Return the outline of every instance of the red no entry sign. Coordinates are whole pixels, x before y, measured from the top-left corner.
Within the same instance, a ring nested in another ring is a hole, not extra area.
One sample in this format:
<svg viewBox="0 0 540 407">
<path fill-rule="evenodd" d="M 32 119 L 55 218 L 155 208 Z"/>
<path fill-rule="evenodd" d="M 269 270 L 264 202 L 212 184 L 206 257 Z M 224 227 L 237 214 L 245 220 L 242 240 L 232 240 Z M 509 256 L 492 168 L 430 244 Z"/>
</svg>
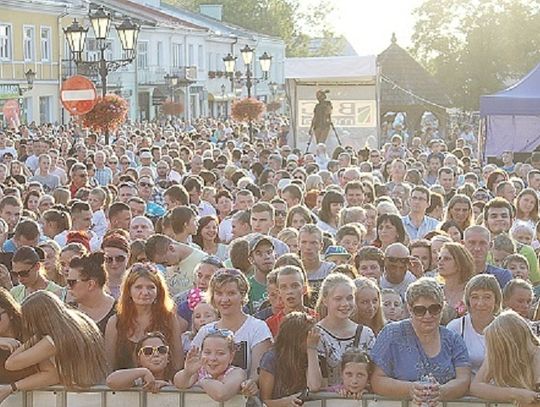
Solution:
<svg viewBox="0 0 540 407">
<path fill-rule="evenodd" d="M 61 101 L 64 107 L 73 115 L 81 115 L 90 112 L 97 102 L 97 94 L 95 86 L 92 81 L 83 76 L 75 75 L 63 82 L 61 90 Z"/>
</svg>

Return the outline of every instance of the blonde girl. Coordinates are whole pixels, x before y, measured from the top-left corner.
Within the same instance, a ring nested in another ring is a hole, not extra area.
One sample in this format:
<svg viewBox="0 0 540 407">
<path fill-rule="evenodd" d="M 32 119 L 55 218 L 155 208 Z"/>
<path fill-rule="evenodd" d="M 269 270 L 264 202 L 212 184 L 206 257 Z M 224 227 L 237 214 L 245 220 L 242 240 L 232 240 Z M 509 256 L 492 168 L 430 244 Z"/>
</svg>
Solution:
<svg viewBox="0 0 540 407">
<path fill-rule="evenodd" d="M 321 286 L 319 298 L 317 304 L 317 311 L 322 319 L 316 324 L 320 329 L 321 338 L 318 347 L 318 352 L 326 366 L 328 386 L 332 386 L 341 382 L 341 373 L 340 364 L 343 353 L 351 347 L 369 348 L 374 340 L 374 334 L 371 328 L 355 323 L 351 318 L 355 308 L 355 295 L 356 287 L 352 279 L 342 273 L 333 273 L 326 277 Z"/>
<path fill-rule="evenodd" d="M 383 312 L 381 293 L 380 290 L 375 281 L 365 277 L 361 277 L 354 280 L 355 286 L 356 286 L 355 297 L 356 310 L 352 317 L 352 320 L 357 323 L 371 328 L 375 334 L 378 334 L 385 324 Z"/>
<path fill-rule="evenodd" d="M 8 358 L 5 363 L 5 369 L 10 370 L 19 370 L 34 366 L 38 367 L 35 373 L 10 385 L 0 387 L 0 402 L 12 393 L 18 390 L 31 390 L 57 384 L 70 388 L 90 387 L 104 381 L 108 368 L 105 353 L 103 338 L 96 325 L 91 319 L 82 313 L 67 307 L 57 296 L 46 291 L 38 291 L 28 296 L 22 304 L 21 309 L 23 325 L 23 342 Z"/>
<path fill-rule="evenodd" d="M 486 351 L 486 357 L 479 371 L 473 380 L 469 392 L 474 396 L 495 402 L 514 402 L 520 405 L 538 405 L 540 398 L 539 388 L 540 382 L 540 340 L 532 331 L 525 319 L 513 311 L 504 311 L 485 329 Z"/>
</svg>

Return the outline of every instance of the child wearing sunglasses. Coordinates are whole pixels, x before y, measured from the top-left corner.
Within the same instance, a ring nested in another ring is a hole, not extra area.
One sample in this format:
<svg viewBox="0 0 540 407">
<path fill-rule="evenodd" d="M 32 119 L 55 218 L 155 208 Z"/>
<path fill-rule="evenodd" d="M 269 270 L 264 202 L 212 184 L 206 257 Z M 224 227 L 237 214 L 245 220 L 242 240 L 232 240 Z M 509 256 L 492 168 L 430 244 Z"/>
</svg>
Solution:
<svg viewBox="0 0 540 407">
<path fill-rule="evenodd" d="M 201 387 L 212 399 L 218 402 L 224 402 L 229 400 L 240 392 L 242 383 L 246 380 L 246 374 L 243 369 L 232 366 L 236 347 L 232 332 L 228 330 L 212 328 L 203 340 L 201 352 L 198 348 L 194 347 L 187 353 L 184 368 L 177 373 L 174 378 L 174 385 L 180 389 L 187 389 L 196 385 Z"/>
<path fill-rule="evenodd" d="M 167 385 L 171 385 L 172 367 L 170 363 L 169 347 L 164 335 L 160 332 L 149 332 L 137 344 L 135 350 L 138 367 L 134 368 L 117 370 L 109 375 L 106 382 L 111 389 L 118 390 L 127 389 L 136 386 L 142 386 L 145 391 L 157 392 L 163 387 Z"/>
</svg>

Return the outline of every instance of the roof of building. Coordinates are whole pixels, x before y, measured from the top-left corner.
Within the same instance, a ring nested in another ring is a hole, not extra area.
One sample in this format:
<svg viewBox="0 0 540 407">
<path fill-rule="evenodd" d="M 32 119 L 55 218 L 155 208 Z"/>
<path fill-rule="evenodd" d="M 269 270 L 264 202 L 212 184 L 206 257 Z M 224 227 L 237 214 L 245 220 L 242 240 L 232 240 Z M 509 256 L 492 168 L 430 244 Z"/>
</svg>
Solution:
<svg viewBox="0 0 540 407">
<path fill-rule="evenodd" d="M 395 34 L 393 34 L 390 46 L 381 53 L 378 57 L 378 64 L 380 68 L 381 79 L 381 105 L 383 110 L 387 109 L 395 109 L 406 106 L 412 106 L 417 105 L 426 107 L 443 109 L 452 105 L 450 98 L 444 90 L 441 84 L 404 49 L 397 44 Z"/>
</svg>

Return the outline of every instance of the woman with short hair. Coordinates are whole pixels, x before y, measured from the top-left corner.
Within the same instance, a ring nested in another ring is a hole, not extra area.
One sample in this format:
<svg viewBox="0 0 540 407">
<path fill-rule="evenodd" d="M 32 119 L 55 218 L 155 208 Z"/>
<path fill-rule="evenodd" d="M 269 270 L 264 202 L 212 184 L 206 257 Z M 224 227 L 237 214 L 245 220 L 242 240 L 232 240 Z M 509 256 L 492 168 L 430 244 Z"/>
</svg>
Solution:
<svg viewBox="0 0 540 407">
<path fill-rule="evenodd" d="M 468 310 L 468 314 L 453 320 L 448 324 L 447 328 L 455 332 L 463 338 L 467 348 L 471 362 L 471 369 L 473 374 L 477 373 L 485 357 L 485 343 L 484 330 L 495 318 L 501 312 L 502 294 L 499 284 L 493 275 L 485 274 L 475 275 L 465 286 L 464 299 L 465 303 Z"/>
<path fill-rule="evenodd" d="M 380 333 L 371 352 L 372 358 L 376 366 L 371 379 L 374 392 L 381 395 L 394 398 L 412 398 L 415 403 L 426 402 L 426 395 L 431 400 L 443 401 L 456 399 L 466 395 L 470 381 L 470 362 L 465 344 L 460 336 L 444 327 L 440 326 L 441 314 L 444 302 L 444 293 L 438 282 L 434 278 L 422 277 L 409 286 L 406 293 L 406 302 L 410 318 L 387 325 Z M 432 383 L 428 386 L 419 382 L 428 380 Z"/>
</svg>

